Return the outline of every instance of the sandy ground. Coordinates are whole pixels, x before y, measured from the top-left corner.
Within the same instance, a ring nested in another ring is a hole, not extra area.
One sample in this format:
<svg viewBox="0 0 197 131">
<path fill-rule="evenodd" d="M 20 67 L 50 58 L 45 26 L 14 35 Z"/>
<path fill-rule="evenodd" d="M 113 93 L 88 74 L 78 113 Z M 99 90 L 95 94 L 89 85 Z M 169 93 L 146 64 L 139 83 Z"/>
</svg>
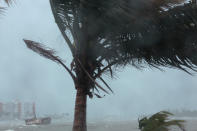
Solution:
<svg viewBox="0 0 197 131">
<path fill-rule="evenodd" d="M 67 122 L 66 124 L 54 123 L 53 123 L 50 125 L 37 126 L 35 125 L 31 126 L 27 126 L 23 123 L 18 122 L 17 124 L 12 122 L 5 124 L 0 123 L 0 131 L 72 131 L 72 123 Z M 88 131 L 139 131 L 137 125 L 138 127 L 137 121 L 130 121 L 128 122 L 102 122 L 92 123 L 88 123 Z M 197 119 L 187 119 L 185 124 L 186 130 L 187 131 L 197 131 Z M 178 129 L 174 128 L 173 127 L 171 131 L 181 131 Z"/>
</svg>

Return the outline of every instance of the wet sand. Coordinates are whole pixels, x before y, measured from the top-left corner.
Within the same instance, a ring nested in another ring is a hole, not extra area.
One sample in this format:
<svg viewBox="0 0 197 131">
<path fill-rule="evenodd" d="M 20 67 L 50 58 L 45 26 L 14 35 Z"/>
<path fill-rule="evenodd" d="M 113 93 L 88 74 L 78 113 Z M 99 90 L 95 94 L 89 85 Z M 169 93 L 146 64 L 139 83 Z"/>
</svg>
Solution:
<svg viewBox="0 0 197 131">
<path fill-rule="evenodd" d="M 72 131 L 72 123 L 67 122 L 66 124 L 54 123 L 50 124 L 52 125 L 48 125 L 36 126 L 38 125 L 27 126 L 22 123 L 18 123 L 17 125 L 12 123 L 6 124 L 5 125 L 1 124 L 0 127 L 0 131 Z M 88 131 L 139 131 L 138 126 L 138 125 L 137 121 L 121 122 L 111 122 L 107 121 L 109 122 L 102 122 L 92 123 L 88 123 Z M 197 131 L 197 119 L 186 119 L 186 121 L 185 126 L 187 131 Z M 175 128 L 173 128 L 172 131 L 179 131 L 179 129 Z"/>
</svg>

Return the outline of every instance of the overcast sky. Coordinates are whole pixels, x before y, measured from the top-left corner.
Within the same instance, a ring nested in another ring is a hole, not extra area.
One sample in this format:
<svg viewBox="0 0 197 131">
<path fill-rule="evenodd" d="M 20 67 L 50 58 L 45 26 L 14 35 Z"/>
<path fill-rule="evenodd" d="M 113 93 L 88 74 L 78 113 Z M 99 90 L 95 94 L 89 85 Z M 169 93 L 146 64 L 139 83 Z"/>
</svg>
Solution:
<svg viewBox="0 0 197 131">
<path fill-rule="evenodd" d="M 16 4 L 12 5 L 0 19 L 0 101 L 5 102 L 18 100 L 23 102 L 28 101 L 35 101 L 37 106 L 37 111 L 39 114 L 54 113 L 69 113 L 73 115 L 75 92 L 74 86 L 70 77 L 64 69 L 55 63 L 39 56 L 27 48 L 22 40 L 23 38 L 37 41 L 57 50 L 59 55 L 69 64 L 71 60 L 70 53 L 54 21 L 50 8 L 48 0 L 17 0 Z M 166 109 L 197 109 L 197 76 L 190 76 L 184 72 L 173 69 L 166 69 L 165 73 L 155 69 L 147 69 L 140 71 L 132 67 L 127 67 L 129 68 L 119 70 L 115 79 L 112 80 L 106 77 L 115 93 L 110 95 L 106 95 L 103 99 L 98 99 L 88 100 L 88 119 L 97 118 L 103 118 L 107 116 L 114 115 L 123 118 L 137 117 L 144 114 L 147 114 Z"/>
</svg>

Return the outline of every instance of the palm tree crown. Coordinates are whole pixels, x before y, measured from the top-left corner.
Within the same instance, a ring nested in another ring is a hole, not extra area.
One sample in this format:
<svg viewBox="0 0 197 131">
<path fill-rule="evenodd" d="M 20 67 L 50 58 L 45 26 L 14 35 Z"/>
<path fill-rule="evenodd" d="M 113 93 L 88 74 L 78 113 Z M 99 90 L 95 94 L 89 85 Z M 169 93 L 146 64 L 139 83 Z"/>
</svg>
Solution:
<svg viewBox="0 0 197 131">
<path fill-rule="evenodd" d="M 192 70 L 197 72 L 197 6 L 195 0 L 188 3 L 182 4 L 183 0 L 95 0 L 50 0 L 51 7 L 56 23 L 72 53 L 73 59 L 71 64 L 71 68 L 68 68 L 59 57 L 55 55 L 53 50 L 45 48 L 39 43 L 27 40 L 25 42 L 29 48 L 43 56 L 60 64 L 66 69 L 73 79 L 77 91 L 75 107 L 75 115 L 73 127 L 73 131 L 86 131 L 86 96 L 89 95 L 90 99 L 94 95 L 100 98 L 100 96 L 94 92 L 95 88 L 99 93 L 99 89 L 107 93 L 109 92 L 99 84 L 96 80 L 100 79 L 107 88 L 112 92 L 112 90 L 102 77 L 102 74 L 106 72 L 113 76 L 114 68 L 123 67 L 129 64 L 137 68 L 141 68 L 145 65 L 152 67 L 160 68 L 161 66 L 181 69 L 188 73 Z"/>
<path fill-rule="evenodd" d="M 71 64 L 71 69 L 69 73 L 75 69 L 82 69 L 88 77 L 87 79 L 91 79 L 91 87 L 87 89 L 88 93 L 90 89 L 98 87 L 107 93 L 95 80 L 98 78 L 112 91 L 107 84 L 101 77 L 102 73 L 109 72 L 113 77 L 113 72 L 112 67 L 117 67 L 124 66 L 129 64 L 137 68 L 143 67 L 146 65 L 160 69 L 161 66 L 181 69 L 188 73 L 192 70 L 197 72 L 197 36 L 197 9 L 196 2 L 194 1 L 177 6 L 171 6 L 175 4 L 180 4 L 184 0 L 151 0 L 147 1 L 141 0 L 136 1 L 132 0 L 102 0 L 98 1 L 84 0 L 50 0 L 51 7 L 56 22 L 73 55 L 73 61 Z M 81 71 L 74 70 L 76 77 Z M 28 47 L 36 48 L 36 44 L 34 44 Z M 39 55 L 43 53 L 38 51 Z M 72 78 L 74 79 L 74 74 L 72 74 Z M 188 69 L 192 69 L 189 72 Z"/>
<path fill-rule="evenodd" d="M 195 70 L 197 62 L 195 51 L 196 53 L 197 36 L 197 27 L 196 23 L 197 17 L 197 7 L 192 3 L 187 4 L 173 8 L 170 8 L 170 3 L 180 2 L 181 1 L 151 0 L 147 1 L 141 0 L 136 1 L 132 0 L 115 0 L 117 1 L 109 0 L 92 1 L 88 0 L 51 0 L 52 8 L 55 15 L 56 21 L 63 33 L 71 34 L 73 42 L 68 42 L 73 53 L 75 55 L 84 53 L 90 60 L 92 64 L 100 70 L 102 70 L 103 63 L 108 63 L 108 65 L 124 65 L 128 63 L 140 68 L 143 63 L 155 67 L 161 66 L 174 67 L 187 71 L 185 67 Z M 168 8 L 167 12 L 162 8 Z"/>
</svg>

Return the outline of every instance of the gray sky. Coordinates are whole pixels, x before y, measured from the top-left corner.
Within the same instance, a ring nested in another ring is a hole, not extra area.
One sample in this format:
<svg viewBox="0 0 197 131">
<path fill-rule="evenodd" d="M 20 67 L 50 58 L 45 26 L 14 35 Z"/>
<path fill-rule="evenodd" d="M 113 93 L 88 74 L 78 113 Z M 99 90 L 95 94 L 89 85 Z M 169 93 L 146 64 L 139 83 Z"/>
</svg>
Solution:
<svg viewBox="0 0 197 131">
<path fill-rule="evenodd" d="M 24 101 L 35 101 L 37 105 L 37 110 L 40 114 L 51 113 L 60 113 L 67 112 L 73 115 L 75 91 L 71 78 L 64 69 L 55 63 L 43 58 L 26 48 L 25 43 L 21 40 L 24 38 L 40 42 L 48 46 L 57 50 L 59 55 L 69 64 L 71 60 L 70 53 L 54 21 L 50 8 L 48 0 L 18 0 L 16 4 L 12 5 L 0 19 L 0 97 L 0 101 L 4 102 L 17 100 Z M 168 69 L 164 72 L 159 71 L 156 69 L 146 69 L 142 71 L 137 70 L 131 67 L 119 71 L 116 78 L 112 80 L 106 77 L 107 81 L 109 82 L 115 93 L 111 95 L 108 95 L 102 99 L 98 99 L 88 100 L 88 118 L 103 118 L 110 115 L 115 115 L 121 118 L 137 117 L 145 114 L 167 109 L 197 109 L 196 99 L 197 101 L 197 76 L 191 76 L 181 71 L 173 69 Z"/>
</svg>

